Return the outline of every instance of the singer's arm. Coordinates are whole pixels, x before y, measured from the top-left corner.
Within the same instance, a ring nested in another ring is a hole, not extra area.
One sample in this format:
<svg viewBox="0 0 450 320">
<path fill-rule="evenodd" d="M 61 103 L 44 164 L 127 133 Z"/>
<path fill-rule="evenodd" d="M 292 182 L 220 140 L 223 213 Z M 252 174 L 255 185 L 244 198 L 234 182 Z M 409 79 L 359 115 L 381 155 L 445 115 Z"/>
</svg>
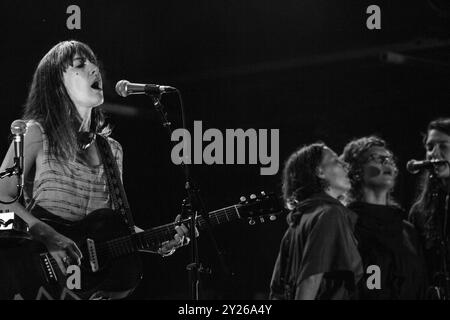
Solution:
<svg viewBox="0 0 450 320">
<path fill-rule="evenodd" d="M 81 252 L 74 242 L 70 239 L 60 234 L 50 226 L 36 218 L 29 212 L 17 201 L 12 204 L 6 205 L 2 205 L 2 209 L 8 209 L 16 214 L 28 224 L 30 232 L 34 239 L 43 242 L 49 251 L 55 259 L 63 272 L 66 271 L 63 259 L 68 257 L 72 264 L 79 263 L 82 256 Z M 43 151 L 43 146 L 42 133 L 40 129 L 37 125 L 31 125 L 28 129 L 24 139 L 24 169 L 23 174 L 26 179 L 30 173 L 30 169 L 41 164 L 36 160 Z M 17 191 L 17 176 L 0 179 L 0 200 L 5 201 L 10 201 L 15 198 Z M 13 144 L 11 144 L 0 168 L 0 170 L 4 170 L 9 167 L 13 166 L 14 152 Z"/>
</svg>

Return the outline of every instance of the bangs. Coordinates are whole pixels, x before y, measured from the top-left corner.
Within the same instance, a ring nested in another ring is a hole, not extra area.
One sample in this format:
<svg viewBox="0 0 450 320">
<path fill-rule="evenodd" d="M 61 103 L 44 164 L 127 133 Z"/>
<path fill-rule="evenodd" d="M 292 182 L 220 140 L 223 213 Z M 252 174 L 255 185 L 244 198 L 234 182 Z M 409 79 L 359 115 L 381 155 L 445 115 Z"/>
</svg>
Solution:
<svg viewBox="0 0 450 320">
<path fill-rule="evenodd" d="M 53 50 L 54 50 L 56 60 L 55 63 L 59 66 L 61 71 L 64 72 L 68 67 L 73 65 L 73 61 L 74 57 L 78 54 L 82 58 L 88 60 L 93 64 L 98 65 L 97 59 L 92 51 L 87 45 L 77 41 L 71 40 L 73 41 L 68 41 L 62 42 L 55 46 Z"/>
</svg>

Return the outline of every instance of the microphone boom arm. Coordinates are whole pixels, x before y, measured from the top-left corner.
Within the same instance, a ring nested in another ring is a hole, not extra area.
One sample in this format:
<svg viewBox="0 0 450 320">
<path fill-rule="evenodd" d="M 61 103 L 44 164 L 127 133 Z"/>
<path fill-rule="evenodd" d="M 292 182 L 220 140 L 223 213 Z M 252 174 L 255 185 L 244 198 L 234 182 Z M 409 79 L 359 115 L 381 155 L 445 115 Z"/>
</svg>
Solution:
<svg viewBox="0 0 450 320">
<path fill-rule="evenodd" d="M 15 198 L 14 199 L 10 201 L 6 201 L 0 200 L 0 204 L 11 204 L 15 202 L 21 197 L 23 192 L 23 188 L 21 185 L 20 181 L 22 173 L 22 169 L 20 167 L 20 161 L 18 157 L 14 157 L 14 166 L 6 169 L 4 171 L 0 172 L 0 179 L 2 179 L 6 177 L 10 177 L 14 175 L 18 175 L 17 193 Z"/>
</svg>

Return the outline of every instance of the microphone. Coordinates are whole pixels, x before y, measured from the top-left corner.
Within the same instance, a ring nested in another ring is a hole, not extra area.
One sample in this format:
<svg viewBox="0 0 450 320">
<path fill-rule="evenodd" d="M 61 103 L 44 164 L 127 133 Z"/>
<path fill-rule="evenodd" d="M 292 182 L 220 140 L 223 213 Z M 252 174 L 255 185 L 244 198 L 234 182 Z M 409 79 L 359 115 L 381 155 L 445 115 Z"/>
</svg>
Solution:
<svg viewBox="0 0 450 320">
<path fill-rule="evenodd" d="M 407 162 L 407 166 L 406 167 L 407 171 L 413 174 L 417 174 L 419 172 L 424 169 L 428 169 L 435 168 L 433 167 L 440 165 L 447 164 L 449 163 L 445 160 L 439 160 L 435 159 L 431 160 L 423 160 L 419 161 L 414 159 Z"/>
<path fill-rule="evenodd" d="M 157 95 L 165 93 L 172 92 L 176 91 L 176 88 L 168 86 L 159 85 L 153 84 L 147 84 L 131 83 L 126 80 L 121 80 L 116 83 L 115 89 L 117 94 L 123 97 L 127 97 L 128 95 L 137 94 Z"/>
<path fill-rule="evenodd" d="M 14 135 L 13 139 L 15 156 L 14 159 L 15 174 L 19 175 L 20 184 L 21 189 L 24 185 L 24 177 L 23 173 L 24 167 L 24 135 L 26 134 L 27 128 L 26 122 L 22 120 L 14 120 L 11 125 L 11 133 Z"/>
</svg>

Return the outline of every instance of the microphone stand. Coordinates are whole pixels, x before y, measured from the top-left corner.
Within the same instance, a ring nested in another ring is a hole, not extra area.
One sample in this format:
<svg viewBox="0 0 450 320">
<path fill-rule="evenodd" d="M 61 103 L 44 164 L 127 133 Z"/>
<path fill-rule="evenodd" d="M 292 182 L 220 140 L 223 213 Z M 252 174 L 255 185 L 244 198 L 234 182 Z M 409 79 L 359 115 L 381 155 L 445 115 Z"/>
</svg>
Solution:
<svg viewBox="0 0 450 320">
<path fill-rule="evenodd" d="M 17 245 L 21 243 L 25 240 L 31 240 L 31 237 L 28 231 L 28 228 L 25 222 L 19 217 L 14 213 L 4 222 L 0 218 L 0 226 L 2 225 L 6 228 L 12 220 L 12 229 L 0 230 L 0 247 L 9 247 Z M 11 204 L 17 201 L 21 198 L 23 193 L 22 178 L 23 171 L 21 165 L 20 166 L 21 161 L 18 157 L 14 157 L 14 163 L 13 167 L 8 168 L 1 172 L 0 173 L 0 179 L 1 179 L 15 175 L 18 177 L 17 189 L 17 193 L 14 199 L 10 201 L 6 201 L 0 200 L 0 204 Z M 11 213 L 7 209 L 6 213 Z M 0 215 L 5 212 L 1 211 Z"/>
<path fill-rule="evenodd" d="M 191 247 L 191 261 L 186 268 L 189 274 L 190 293 L 192 300 L 199 300 L 199 295 L 200 273 L 212 274 L 211 269 L 203 267 L 199 261 L 198 248 L 198 244 L 196 234 L 196 220 L 198 216 L 202 216 L 206 223 L 206 230 L 211 238 L 213 246 L 219 258 L 222 267 L 226 274 L 231 274 L 226 266 L 222 253 L 219 249 L 216 241 L 213 235 L 212 230 L 204 204 L 200 195 L 198 185 L 192 180 L 190 165 L 183 161 L 183 166 L 185 178 L 185 189 L 188 197 L 183 200 L 183 213 L 189 217 L 189 235 Z M 170 141 L 172 142 L 171 138 L 172 134 L 171 123 L 168 119 L 165 111 L 164 106 L 161 102 L 161 94 L 156 95 L 149 95 L 152 99 L 154 107 L 159 113 L 163 126 L 168 132 Z M 183 128 L 186 129 L 184 110 L 182 103 L 180 92 L 176 90 L 179 96 L 181 105 Z"/>
<path fill-rule="evenodd" d="M 21 175 L 23 174 L 22 169 L 20 166 L 20 161 L 18 157 L 14 157 L 14 163 L 13 167 L 8 168 L 1 172 L 0 173 L 0 179 L 2 179 L 6 177 L 10 177 L 14 175 L 17 175 L 18 177 L 17 192 L 16 196 L 13 200 L 9 201 L 4 201 L 0 200 L 1 205 L 2 204 L 11 204 L 17 201 L 21 196 L 23 192 L 23 187 L 20 182 L 21 180 Z"/>
</svg>

